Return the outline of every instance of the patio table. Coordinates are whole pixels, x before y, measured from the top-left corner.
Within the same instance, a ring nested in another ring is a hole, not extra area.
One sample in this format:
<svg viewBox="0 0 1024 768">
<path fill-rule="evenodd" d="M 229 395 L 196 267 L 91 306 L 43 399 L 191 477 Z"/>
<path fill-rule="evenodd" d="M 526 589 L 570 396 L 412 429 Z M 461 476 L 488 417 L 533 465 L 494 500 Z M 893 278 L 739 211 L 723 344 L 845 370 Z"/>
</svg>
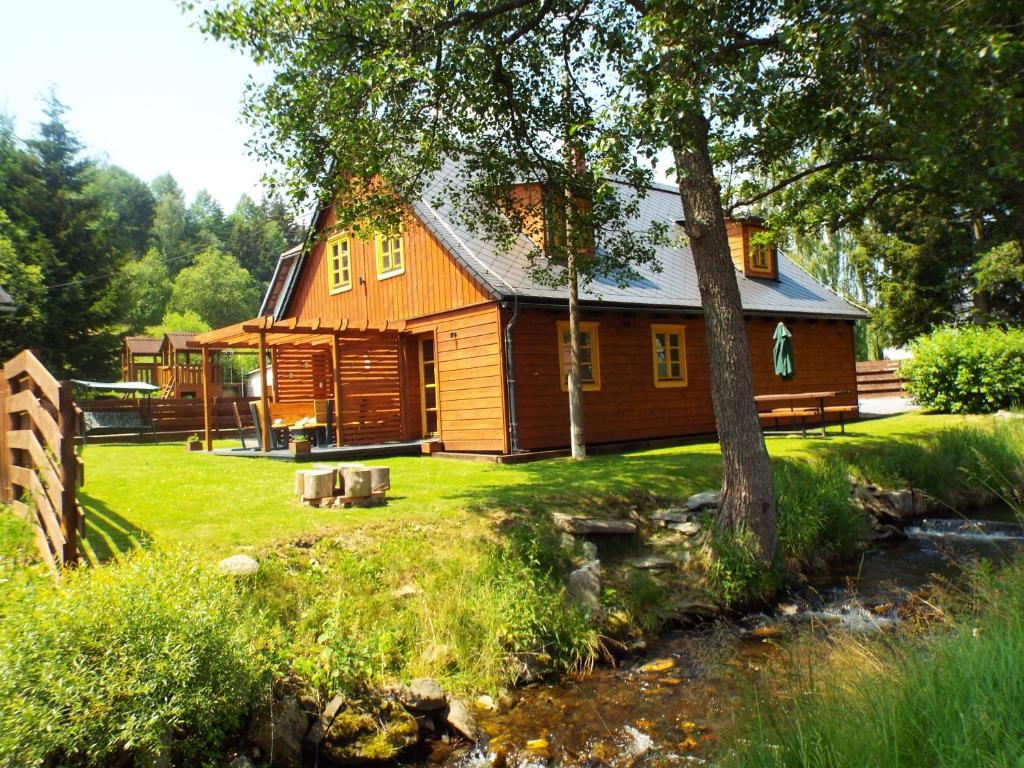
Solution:
<svg viewBox="0 0 1024 768">
<path fill-rule="evenodd" d="M 802 401 L 817 401 L 816 409 L 820 420 L 821 437 L 826 437 L 825 406 L 826 400 L 832 399 L 839 396 L 849 394 L 849 390 L 837 390 L 833 391 L 822 391 L 759 395 L 754 397 L 755 403 L 768 403 Z"/>
</svg>

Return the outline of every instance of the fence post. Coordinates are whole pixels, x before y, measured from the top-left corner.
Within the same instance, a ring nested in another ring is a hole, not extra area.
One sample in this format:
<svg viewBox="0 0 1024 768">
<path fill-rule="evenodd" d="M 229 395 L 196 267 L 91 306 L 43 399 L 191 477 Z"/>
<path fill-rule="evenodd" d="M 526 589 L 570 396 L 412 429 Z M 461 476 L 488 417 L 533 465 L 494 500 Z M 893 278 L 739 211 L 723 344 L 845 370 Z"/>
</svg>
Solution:
<svg viewBox="0 0 1024 768">
<path fill-rule="evenodd" d="M 0 365 L 0 501 L 7 502 L 12 501 L 12 497 L 9 479 L 9 467 L 10 457 L 7 442 L 7 431 L 11 428 L 6 408 L 9 387 L 7 378 L 4 371 L 4 366 Z"/>
<path fill-rule="evenodd" d="M 77 541 L 79 523 L 78 508 L 76 499 L 77 469 L 74 441 L 76 430 L 76 418 L 71 381 L 62 381 L 58 383 L 59 393 L 58 409 L 61 438 L 60 448 L 61 482 L 63 489 L 61 496 L 61 525 L 65 540 L 63 556 L 63 563 L 74 565 L 79 563 Z"/>
</svg>

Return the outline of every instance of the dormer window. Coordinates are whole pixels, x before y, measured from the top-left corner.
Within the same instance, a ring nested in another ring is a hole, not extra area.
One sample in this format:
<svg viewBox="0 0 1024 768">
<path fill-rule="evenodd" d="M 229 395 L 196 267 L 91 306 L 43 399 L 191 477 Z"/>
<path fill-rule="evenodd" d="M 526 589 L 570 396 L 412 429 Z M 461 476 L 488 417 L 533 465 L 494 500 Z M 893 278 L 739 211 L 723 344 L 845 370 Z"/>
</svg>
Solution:
<svg viewBox="0 0 1024 768">
<path fill-rule="evenodd" d="M 727 230 L 732 261 L 738 270 L 746 277 L 766 279 L 778 279 L 778 264 L 776 247 L 769 239 L 762 220 L 753 218 L 734 220 L 727 220 Z"/>
</svg>

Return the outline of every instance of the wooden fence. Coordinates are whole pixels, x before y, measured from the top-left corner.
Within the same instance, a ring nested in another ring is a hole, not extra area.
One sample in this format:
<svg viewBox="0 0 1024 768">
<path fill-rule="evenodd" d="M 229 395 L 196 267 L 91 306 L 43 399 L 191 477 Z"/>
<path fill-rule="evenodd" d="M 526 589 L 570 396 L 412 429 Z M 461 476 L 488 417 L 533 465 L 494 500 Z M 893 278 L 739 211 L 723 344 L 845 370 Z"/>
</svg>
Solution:
<svg viewBox="0 0 1024 768">
<path fill-rule="evenodd" d="M 136 422 L 145 426 L 144 434 L 155 434 L 159 437 L 202 432 L 204 428 L 203 403 L 201 399 L 168 399 L 148 398 L 83 400 L 78 403 L 82 411 L 98 415 L 100 420 L 107 414 L 120 414 L 132 417 Z M 234 411 L 236 405 L 244 427 L 253 426 L 249 405 L 255 398 L 219 398 L 211 401 L 211 430 L 219 437 L 234 437 L 237 427 Z M 112 427 L 108 432 L 117 430 Z"/>
<path fill-rule="evenodd" d="M 84 515 L 76 497 L 77 488 L 84 480 L 83 464 L 75 451 L 75 437 L 80 413 L 72 399 L 72 383 L 67 381 L 57 381 L 31 352 L 23 351 L 3 365 L 0 375 L 0 497 L 33 526 L 40 555 L 53 570 L 79 563 L 78 537 L 84 534 Z"/>
<path fill-rule="evenodd" d="M 900 361 L 892 360 L 858 362 L 856 365 L 857 387 L 859 398 L 899 397 L 905 394 L 902 380 L 899 375 Z"/>
</svg>

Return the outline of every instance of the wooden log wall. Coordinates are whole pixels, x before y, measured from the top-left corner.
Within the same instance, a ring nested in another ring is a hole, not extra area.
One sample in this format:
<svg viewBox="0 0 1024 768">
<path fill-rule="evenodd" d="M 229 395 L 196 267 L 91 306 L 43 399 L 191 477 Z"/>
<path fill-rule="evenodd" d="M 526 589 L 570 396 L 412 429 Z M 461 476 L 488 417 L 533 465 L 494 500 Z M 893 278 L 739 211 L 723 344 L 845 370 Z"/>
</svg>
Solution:
<svg viewBox="0 0 1024 768">
<path fill-rule="evenodd" d="M 497 302 L 443 314 L 424 321 L 410 323 L 408 329 L 415 339 L 425 334 L 433 334 L 435 340 L 437 377 L 439 393 L 439 430 L 446 450 L 504 452 L 508 451 L 503 355 L 500 312 Z M 409 397 L 409 409 L 413 407 L 417 426 L 420 418 L 418 359 L 418 350 L 414 345 L 410 352 L 409 367 L 417 370 L 410 380 L 415 382 L 416 392 Z"/>
<path fill-rule="evenodd" d="M 275 402 L 293 402 L 333 398 L 333 384 L 331 374 L 331 353 L 329 348 L 315 349 L 291 347 L 274 348 L 272 353 L 275 389 Z"/>
<path fill-rule="evenodd" d="M 703 318 L 693 315 L 608 313 L 583 313 L 583 320 L 598 322 L 601 390 L 583 393 L 587 442 L 598 443 L 651 439 L 713 433 L 715 429 L 710 382 L 710 365 Z M 857 403 L 853 327 L 845 323 L 784 318 L 792 334 L 796 376 L 787 382 L 774 375 L 772 353 L 774 328 L 781 318 L 750 318 L 747 322 L 756 394 L 792 393 L 822 390 L 845 390 L 851 393 L 835 400 L 834 404 Z M 568 396 L 561 391 L 556 326 L 566 313 L 531 310 L 520 315 L 514 337 L 520 447 L 530 450 L 564 447 L 568 442 Z M 654 387 L 651 324 L 684 325 L 687 386 L 678 388 Z"/>
<path fill-rule="evenodd" d="M 339 344 L 339 371 L 341 379 L 341 422 L 343 443 L 347 445 L 362 445 L 401 440 L 406 437 L 403 429 L 399 345 L 397 335 L 370 334 L 364 339 L 344 339 Z"/>
<path fill-rule="evenodd" d="M 83 466 L 74 448 L 79 413 L 72 398 L 72 384 L 67 381 L 57 381 L 31 352 L 23 351 L 4 364 L 0 378 L 0 499 L 11 506 L 14 512 L 32 525 L 41 557 L 57 573 L 61 567 L 79 564 L 78 537 L 84 533 L 84 514 L 77 500 L 76 493 L 84 478 Z"/>
<path fill-rule="evenodd" d="M 326 245 L 323 240 L 317 243 L 306 258 L 287 313 L 303 322 L 318 319 L 325 323 L 344 318 L 355 324 L 366 323 L 371 327 L 378 327 L 386 321 L 394 322 L 441 312 L 489 300 L 491 295 L 464 268 L 446 254 L 437 239 L 416 219 L 410 216 L 403 229 L 405 272 L 382 278 L 377 277 L 376 246 L 374 238 L 351 238 L 351 288 L 334 294 L 329 291 L 325 257 Z M 317 226 L 322 231 L 334 225 L 333 207 L 321 216 Z"/>
</svg>

